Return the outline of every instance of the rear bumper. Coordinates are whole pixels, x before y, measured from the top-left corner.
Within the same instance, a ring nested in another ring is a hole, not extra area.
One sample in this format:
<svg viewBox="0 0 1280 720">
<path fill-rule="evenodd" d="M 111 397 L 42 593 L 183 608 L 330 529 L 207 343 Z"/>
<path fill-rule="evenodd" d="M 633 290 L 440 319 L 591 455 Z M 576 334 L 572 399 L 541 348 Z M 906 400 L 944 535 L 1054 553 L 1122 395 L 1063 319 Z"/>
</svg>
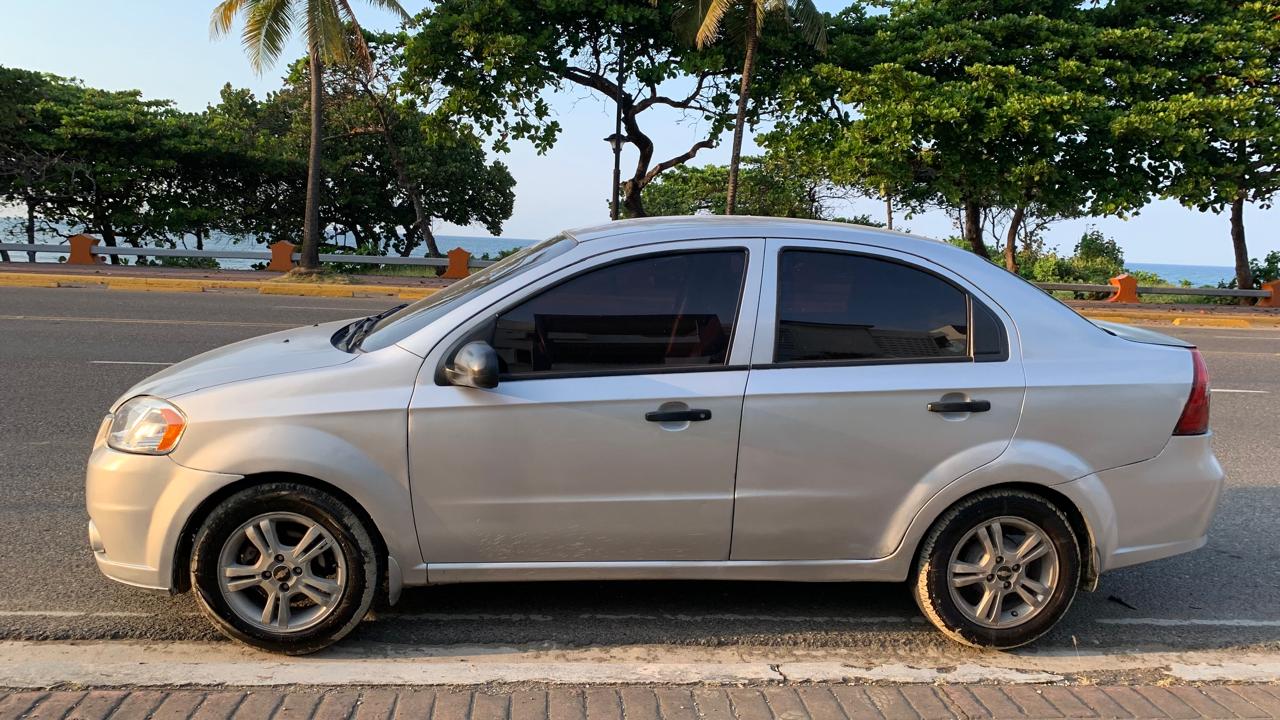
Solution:
<svg viewBox="0 0 1280 720">
<path fill-rule="evenodd" d="M 99 443 L 90 457 L 86 478 L 86 502 L 89 515 L 89 543 L 99 569 L 111 579 L 134 586 L 162 590 L 171 589 L 174 555 L 180 534 L 187 520 L 203 500 L 218 489 L 236 480 L 239 476 L 198 471 L 178 465 L 167 456 L 148 456 L 118 452 Z"/>
<path fill-rule="evenodd" d="M 1086 513 L 1099 557 L 1100 570 L 1106 571 L 1164 558 L 1198 549 L 1204 546 L 1225 480 L 1224 473 L 1211 448 L 1211 434 L 1196 436 L 1174 436 L 1159 455 L 1149 460 L 1100 472 L 1056 487 L 1072 498 Z"/>
</svg>

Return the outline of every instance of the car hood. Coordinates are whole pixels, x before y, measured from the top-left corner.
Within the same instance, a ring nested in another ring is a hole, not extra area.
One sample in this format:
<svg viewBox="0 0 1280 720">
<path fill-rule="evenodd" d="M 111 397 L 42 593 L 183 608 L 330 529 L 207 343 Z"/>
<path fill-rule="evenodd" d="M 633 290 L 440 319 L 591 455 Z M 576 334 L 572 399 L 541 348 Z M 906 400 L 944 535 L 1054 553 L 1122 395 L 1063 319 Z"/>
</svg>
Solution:
<svg viewBox="0 0 1280 720">
<path fill-rule="evenodd" d="M 217 385 L 286 373 L 315 369 L 342 364 L 353 360 L 356 356 L 338 349 L 330 342 L 331 336 L 351 319 L 276 332 L 227 345 L 180 362 L 140 382 L 121 396 L 115 405 L 137 395 L 149 395 L 170 398 Z"/>
<path fill-rule="evenodd" d="M 1143 328 L 1112 322 L 1094 319 L 1090 319 L 1094 324 L 1110 334 L 1135 342 L 1178 347 L 1195 347 L 1192 343 L 1167 335 Z"/>
</svg>

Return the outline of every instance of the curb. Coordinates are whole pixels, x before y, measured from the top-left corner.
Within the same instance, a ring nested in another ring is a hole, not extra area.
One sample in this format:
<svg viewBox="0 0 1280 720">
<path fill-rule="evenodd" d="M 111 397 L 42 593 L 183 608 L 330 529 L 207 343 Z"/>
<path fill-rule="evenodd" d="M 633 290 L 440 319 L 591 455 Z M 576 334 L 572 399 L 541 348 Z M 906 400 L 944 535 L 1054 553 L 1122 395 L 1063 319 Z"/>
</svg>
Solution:
<svg viewBox="0 0 1280 720">
<path fill-rule="evenodd" d="M 1164 311 L 1138 312 L 1119 312 L 1088 308 L 1073 308 L 1083 316 L 1092 319 L 1129 324 L 1165 324 L 1180 327 L 1229 328 L 1243 329 L 1258 328 L 1280 328 L 1280 316 L 1270 315 L 1245 315 L 1239 314 L 1191 315 L 1184 312 Z"/>
<path fill-rule="evenodd" d="M 47 288 L 70 287 L 104 287 L 109 290 L 144 292 L 200 292 L 226 290 L 256 290 L 259 294 L 346 298 L 351 297 L 378 297 L 391 296 L 406 300 L 417 300 L 432 294 L 439 288 L 361 284 L 308 284 L 273 281 L 249 281 L 231 280 L 124 277 L 65 274 L 2 272 L 0 276 L 0 287 L 36 287 Z"/>
<path fill-rule="evenodd" d="M 255 291 L 260 294 L 342 298 L 357 297 L 394 297 L 405 300 L 417 300 L 432 294 L 439 289 L 416 286 L 357 284 L 309 284 L 274 281 L 222 280 L 195 278 L 157 278 L 9 272 L 0 272 L 0 287 L 80 288 L 89 287 L 104 287 L 109 290 L 144 292 L 202 292 L 226 290 Z M 1087 318 L 1133 324 L 1165 324 L 1180 327 L 1237 328 L 1280 328 L 1280 315 L 1239 313 L 1191 314 L 1184 311 L 1156 310 L 1122 311 L 1108 308 L 1074 307 L 1076 311 Z"/>
</svg>

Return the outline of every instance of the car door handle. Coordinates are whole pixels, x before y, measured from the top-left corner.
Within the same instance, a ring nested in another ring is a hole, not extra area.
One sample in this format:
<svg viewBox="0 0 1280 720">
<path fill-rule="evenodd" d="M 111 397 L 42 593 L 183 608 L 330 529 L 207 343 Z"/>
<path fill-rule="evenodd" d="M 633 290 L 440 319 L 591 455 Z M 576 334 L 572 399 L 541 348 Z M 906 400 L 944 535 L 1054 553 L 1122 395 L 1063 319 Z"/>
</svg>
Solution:
<svg viewBox="0 0 1280 720">
<path fill-rule="evenodd" d="M 653 411 L 645 413 L 645 420 L 651 422 L 691 422 L 706 421 L 711 419 L 712 415 L 711 411 L 707 409 L 690 409 L 686 410 L 664 411 Z"/>
<path fill-rule="evenodd" d="M 928 409 L 930 412 L 949 413 L 988 412 L 991 408 L 991 402 L 984 400 L 974 400 L 970 401 L 937 401 L 928 403 Z"/>
</svg>

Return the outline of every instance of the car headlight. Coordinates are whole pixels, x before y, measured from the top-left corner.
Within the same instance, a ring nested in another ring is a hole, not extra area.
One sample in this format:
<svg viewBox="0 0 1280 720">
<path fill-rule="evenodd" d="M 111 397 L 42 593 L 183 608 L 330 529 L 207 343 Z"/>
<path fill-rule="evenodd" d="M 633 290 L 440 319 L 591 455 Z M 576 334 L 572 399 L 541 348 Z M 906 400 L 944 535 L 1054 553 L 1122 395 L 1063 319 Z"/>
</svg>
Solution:
<svg viewBox="0 0 1280 720">
<path fill-rule="evenodd" d="M 155 397 L 139 396 L 126 401 L 115 411 L 107 437 L 107 445 L 116 450 L 132 453 L 159 455 L 167 454 L 175 448 L 185 429 L 186 421 L 181 411 L 169 402 Z"/>
</svg>

